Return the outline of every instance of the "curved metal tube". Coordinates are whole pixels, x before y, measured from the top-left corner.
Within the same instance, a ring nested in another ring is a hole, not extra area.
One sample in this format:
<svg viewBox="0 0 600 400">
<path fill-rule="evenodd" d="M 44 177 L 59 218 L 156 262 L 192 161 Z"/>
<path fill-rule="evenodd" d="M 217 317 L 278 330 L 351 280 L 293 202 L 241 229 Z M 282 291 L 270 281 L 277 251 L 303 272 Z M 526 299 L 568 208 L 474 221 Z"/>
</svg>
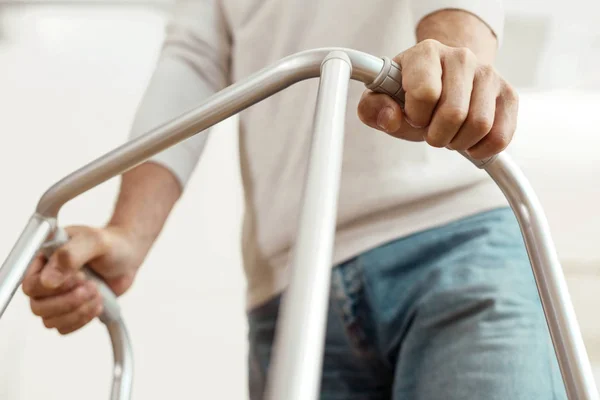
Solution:
<svg viewBox="0 0 600 400">
<path fill-rule="evenodd" d="M 290 56 L 242 81 L 217 93 L 200 106 L 138 138 L 121 146 L 74 172 L 51 187 L 40 199 L 36 211 L 0 270 L 0 317 L 4 311 L 21 282 L 29 264 L 47 237 L 56 230 L 55 220 L 61 207 L 74 197 L 135 166 L 163 150 L 196 134 L 299 81 L 320 76 L 321 63 L 332 51 L 341 51 L 347 55 L 352 65 L 351 78 L 370 85 L 378 78 L 383 83 L 382 71 L 393 70 L 396 75 L 389 77 L 398 80 L 398 67 L 390 68 L 390 62 L 352 49 L 326 48 L 307 51 Z M 550 235 L 545 217 L 537 198 L 523 175 L 507 155 L 503 154 L 499 158 L 482 161 L 470 160 L 477 166 L 486 170 L 505 194 L 519 221 L 533 270 L 569 399 L 574 400 L 586 400 L 599 399 L 594 379 L 562 271 Z M 107 322 L 115 357 L 115 379 L 113 383 L 113 399 L 126 400 L 129 395 L 132 380 L 125 373 L 132 364 L 131 347 L 121 317 Z"/>
<path fill-rule="evenodd" d="M 196 134 L 203 131 L 254 104 L 300 81 L 320 76 L 321 63 L 330 52 L 337 49 L 329 48 L 305 51 L 285 58 L 242 81 L 234 84 L 215 94 L 202 105 L 155 129 L 144 135 L 123 145 L 81 168 L 55 184 L 41 197 L 36 210 L 38 214 L 55 219 L 61 207 L 69 200 L 111 178 L 124 172 L 163 150 Z M 352 50 L 340 49 L 349 56 L 353 64 L 353 79 L 370 83 L 383 67 L 383 59 Z"/>
<path fill-rule="evenodd" d="M 113 379 L 110 400 L 127 400 L 131 398 L 133 379 L 133 354 L 131 341 L 127 330 L 123 320 L 120 319 L 115 321 L 103 321 L 108 331 L 111 341 L 113 352 L 113 358 L 114 362 L 113 371 Z"/>
<path fill-rule="evenodd" d="M 331 277 L 331 266 L 336 224 L 337 205 L 342 164 L 346 109 L 352 64 L 343 52 L 331 52 L 323 62 L 317 97 L 309 155 L 309 160 L 303 189 L 293 256 L 290 265 L 290 281 L 282 298 L 270 362 L 270 367 L 263 400 L 315 400 L 319 397 Z"/>
<path fill-rule="evenodd" d="M 17 290 L 21 284 L 28 267 L 38 252 L 41 247 L 55 228 L 54 221 L 43 217 L 34 213 L 29 220 L 11 251 L 2 265 L 0 269 L 0 317 L 2 316 L 6 308 Z"/>
<path fill-rule="evenodd" d="M 569 399 L 598 399 L 598 394 L 592 369 L 588 358 L 566 282 L 542 207 L 535 193 L 523 173 L 507 154 L 500 154 L 495 161 L 486 166 L 485 170 L 497 184 L 507 199 L 519 223 L 532 267 L 540 297 Z"/>
<path fill-rule="evenodd" d="M 87 278 L 95 282 L 103 300 L 103 309 L 99 319 L 106 327 L 110 338 L 113 351 L 113 381 L 111 395 L 111 400 L 126 400 L 130 399 L 131 395 L 133 375 L 133 362 L 132 345 L 124 322 L 122 318 L 120 308 L 118 302 L 117 297 L 101 277 L 88 267 L 84 266 L 83 270 L 86 274 Z M 48 259 L 60 247 L 69 241 L 69 237 L 66 231 L 60 227 L 56 227 L 51 240 L 46 242 L 41 249 Z"/>
</svg>

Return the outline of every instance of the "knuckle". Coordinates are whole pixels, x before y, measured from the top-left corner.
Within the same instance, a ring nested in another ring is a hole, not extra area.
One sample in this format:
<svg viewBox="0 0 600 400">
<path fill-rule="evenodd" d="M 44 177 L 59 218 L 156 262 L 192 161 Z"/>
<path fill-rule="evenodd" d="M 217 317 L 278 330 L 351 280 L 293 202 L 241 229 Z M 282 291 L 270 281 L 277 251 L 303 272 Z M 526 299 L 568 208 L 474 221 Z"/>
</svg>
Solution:
<svg viewBox="0 0 600 400">
<path fill-rule="evenodd" d="M 518 104 L 519 98 L 517 91 L 510 85 L 506 84 L 507 85 L 504 85 L 503 93 L 502 97 L 503 97 L 505 101 L 507 101 L 511 103 Z"/>
<path fill-rule="evenodd" d="M 440 92 L 437 88 L 431 85 L 421 85 L 414 89 L 411 94 L 413 98 L 420 102 L 431 104 L 435 104 L 439 100 Z"/>
<path fill-rule="evenodd" d="M 91 232 L 98 246 L 102 249 L 106 249 L 110 247 L 110 239 L 108 234 L 105 230 L 97 228 L 92 228 Z"/>
<path fill-rule="evenodd" d="M 478 134 L 485 134 L 489 133 L 493 126 L 493 121 L 491 118 L 483 117 L 474 117 L 467 122 L 472 126 L 472 130 Z"/>
<path fill-rule="evenodd" d="M 505 134 L 501 132 L 495 132 L 491 134 L 486 138 L 486 148 L 495 154 L 500 152 L 506 148 L 510 142 L 510 138 Z"/>
<path fill-rule="evenodd" d="M 439 116 L 443 123 L 453 125 L 461 125 L 466 120 L 468 114 L 468 110 L 461 107 L 445 107 L 439 111 Z"/>
<path fill-rule="evenodd" d="M 30 308 L 33 314 L 37 316 L 42 316 L 42 314 L 41 310 L 39 306 L 36 301 L 31 301 L 30 304 Z"/>
<path fill-rule="evenodd" d="M 465 47 L 462 47 L 454 49 L 453 54 L 457 62 L 462 65 L 470 65 L 475 64 L 477 59 L 474 53 L 469 49 Z"/>
<path fill-rule="evenodd" d="M 22 289 L 24 294 L 29 297 L 33 297 L 34 293 L 35 283 L 32 279 L 28 279 L 24 281 L 22 285 Z"/>
<path fill-rule="evenodd" d="M 62 327 L 60 327 L 56 330 L 62 335 L 66 335 L 70 333 L 71 333 L 72 330 L 68 328 Z"/>
<path fill-rule="evenodd" d="M 448 146 L 451 150 L 455 150 L 462 151 L 466 150 L 470 147 L 469 143 L 464 140 L 465 139 L 461 140 L 456 138 L 455 139 L 451 141 Z"/>
<path fill-rule="evenodd" d="M 415 47 L 417 48 L 421 51 L 427 54 L 432 54 L 438 52 L 440 44 L 439 42 L 433 39 L 426 39 L 422 41 Z"/>
<path fill-rule="evenodd" d="M 50 320 L 46 319 L 44 319 L 42 320 L 45 327 L 45 328 L 50 329 L 54 328 L 53 327 L 53 325 Z"/>
<path fill-rule="evenodd" d="M 428 135 L 430 134 L 426 135 L 425 140 L 430 146 L 438 148 L 442 148 L 446 146 L 448 142 L 444 137 L 437 135 Z"/>
<path fill-rule="evenodd" d="M 480 78 L 487 79 L 491 79 L 496 76 L 496 72 L 493 66 L 488 64 L 483 64 L 478 67 L 478 69 L 477 73 L 479 74 Z"/>
</svg>

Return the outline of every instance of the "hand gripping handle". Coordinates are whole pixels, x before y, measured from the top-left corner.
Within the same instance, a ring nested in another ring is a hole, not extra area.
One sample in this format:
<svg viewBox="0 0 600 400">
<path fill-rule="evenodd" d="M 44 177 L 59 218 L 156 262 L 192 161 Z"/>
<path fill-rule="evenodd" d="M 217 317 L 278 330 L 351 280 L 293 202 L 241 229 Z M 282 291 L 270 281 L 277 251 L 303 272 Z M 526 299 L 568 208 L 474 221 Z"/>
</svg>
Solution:
<svg viewBox="0 0 600 400">
<path fill-rule="evenodd" d="M 402 86 L 402 69 L 399 64 L 387 57 L 383 57 L 384 65 L 377 77 L 370 84 L 366 85 L 367 88 L 375 92 L 387 94 L 391 97 L 400 105 L 402 110 L 404 111 L 405 103 L 405 92 Z M 461 154 L 479 168 L 483 169 L 488 165 L 495 160 L 497 156 L 493 156 L 488 158 L 479 160 L 471 157 L 464 151 L 460 151 Z"/>
<path fill-rule="evenodd" d="M 100 276 L 88 267 L 86 266 L 82 269 L 87 278 L 93 281 L 97 286 L 103 300 L 103 311 L 99 318 L 102 322 L 107 323 L 120 320 L 121 317 L 119 303 L 118 305 L 117 297 Z M 68 242 L 69 238 L 68 233 L 63 229 L 57 226 L 53 239 L 45 244 L 42 248 L 43 254 L 48 258 L 61 246 Z"/>
<path fill-rule="evenodd" d="M 103 310 L 99 318 L 106 327 L 109 334 L 112 346 L 114 363 L 113 372 L 113 379 L 110 397 L 111 400 L 130 400 L 132 391 L 133 369 L 133 358 L 131 341 L 128 334 L 126 327 L 121 315 L 117 297 L 100 276 L 98 275 L 88 267 L 84 267 L 83 270 L 89 280 L 94 281 L 103 299 Z M 67 232 L 63 229 L 57 226 L 52 240 L 43 245 L 41 249 L 46 257 L 50 257 L 59 247 L 68 242 L 69 238 Z"/>
</svg>

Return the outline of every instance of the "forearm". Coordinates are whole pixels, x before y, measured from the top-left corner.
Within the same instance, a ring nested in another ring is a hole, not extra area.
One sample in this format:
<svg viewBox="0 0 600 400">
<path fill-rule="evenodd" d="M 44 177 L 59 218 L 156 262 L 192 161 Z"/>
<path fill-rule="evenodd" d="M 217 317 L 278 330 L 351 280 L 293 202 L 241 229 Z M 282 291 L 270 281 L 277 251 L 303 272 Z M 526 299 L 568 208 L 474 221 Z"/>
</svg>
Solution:
<svg viewBox="0 0 600 400">
<path fill-rule="evenodd" d="M 148 251 L 160 233 L 173 207 L 190 177 L 203 151 L 208 133 L 201 133 L 155 155 L 147 162 L 125 173 L 122 177 L 119 195 L 109 225 L 121 227 L 129 234 L 144 254 Z M 194 68 L 180 56 L 170 53 L 177 51 L 168 45 L 154 72 L 136 114 L 130 136 L 131 141 L 198 105 L 225 83 L 212 81 L 198 74 Z M 213 71 L 210 75 L 216 80 L 223 79 L 218 73 Z M 202 70 L 210 71 L 209 67 L 205 65 Z"/>
<path fill-rule="evenodd" d="M 144 253 L 148 251 L 160 233 L 174 205 L 180 196 L 196 165 L 203 151 L 208 133 L 201 133 L 158 153 L 145 163 L 125 173 L 122 177 L 119 195 L 109 225 L 121 227 L 129 233 Z M 168 53 L 176 50 L 168 45 L 154 72 L 136 114 L 129 139 L 133 140 L 198 105 L 215 91 L 214 86 L 222 85 L 199 76 L 195 69 L 181 57 Z M 218 79 L 219 74 L 214 71 L 211 75 Z"/>
<path fill-rule="evenodd" d="M 495 58 L 498 45 L 496 36 L 487 24 L 476 16 L 468 12 L 460 10 L 442 10 L 431 14 L 422 19 L 418 25 L 416 30 L 417 40 L 420 42 L 427 39 L 433 39 L 448 46 L 457 47 L 467 47 L 476 54 L 481 63 L 492 64 Z"/>
<path fill-rule="evenodd" d="M 123 174 L 119 193 L 111 220 L 108 225 L 122 227 L 142 247 L 142 251 L 147 252 L 150 248 L 160 233 L 169 214 L 182 192 L 181 185 L 174 175 L 167 169 L 155 163 L 146 162 Z"/>
</svg>

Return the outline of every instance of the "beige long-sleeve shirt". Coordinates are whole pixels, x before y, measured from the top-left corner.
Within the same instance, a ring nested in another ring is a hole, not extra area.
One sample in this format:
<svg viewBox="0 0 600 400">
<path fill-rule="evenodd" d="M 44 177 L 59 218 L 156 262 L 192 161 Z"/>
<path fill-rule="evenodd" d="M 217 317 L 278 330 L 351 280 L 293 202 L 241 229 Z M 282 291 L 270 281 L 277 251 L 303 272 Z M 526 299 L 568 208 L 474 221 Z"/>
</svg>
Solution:
<svg viewBox="0 0 600 400">
<path fill-rule="evenodd" d="M 197 105 L 217 91 L 290 54 L 317 47 L 348 47 L 379 56 L 393 56 L 415 44 L 415 27 L 424 16 L 441 9 L 462 9 L 477 15 L 502 39 L 503 11 L 500 0 L 178 0 L 168 25 L 164 47 L 149 86 L 139 108 L 131 136 L 136 137 Z M 500 191 L 484 173 L 453 152 L 416 143 L 398 140 L 362 125 L 357 116 L 356 107 L 364 86 L 355 82 L 350 87 L 334 256 L 335 264 L 388 241 L 505 204 Z M 245 196 L 245 214 L 243 224 L 243 259 L 248 282 L 247 305 L 251 308 L 265 301 L 285 288 L 287 281 L 287 264 L 297 228 L 297 219 L 307 162 L 308 150 L 318 83 L 314 80 L 298 84 L 240 113 L 239 136 L 241 170 Z M 187 182 L 203 151 L 206 135 L 201 133 L 156 156 L 153 160 L 171 170 L 184 186 Z"/>
</svg>

